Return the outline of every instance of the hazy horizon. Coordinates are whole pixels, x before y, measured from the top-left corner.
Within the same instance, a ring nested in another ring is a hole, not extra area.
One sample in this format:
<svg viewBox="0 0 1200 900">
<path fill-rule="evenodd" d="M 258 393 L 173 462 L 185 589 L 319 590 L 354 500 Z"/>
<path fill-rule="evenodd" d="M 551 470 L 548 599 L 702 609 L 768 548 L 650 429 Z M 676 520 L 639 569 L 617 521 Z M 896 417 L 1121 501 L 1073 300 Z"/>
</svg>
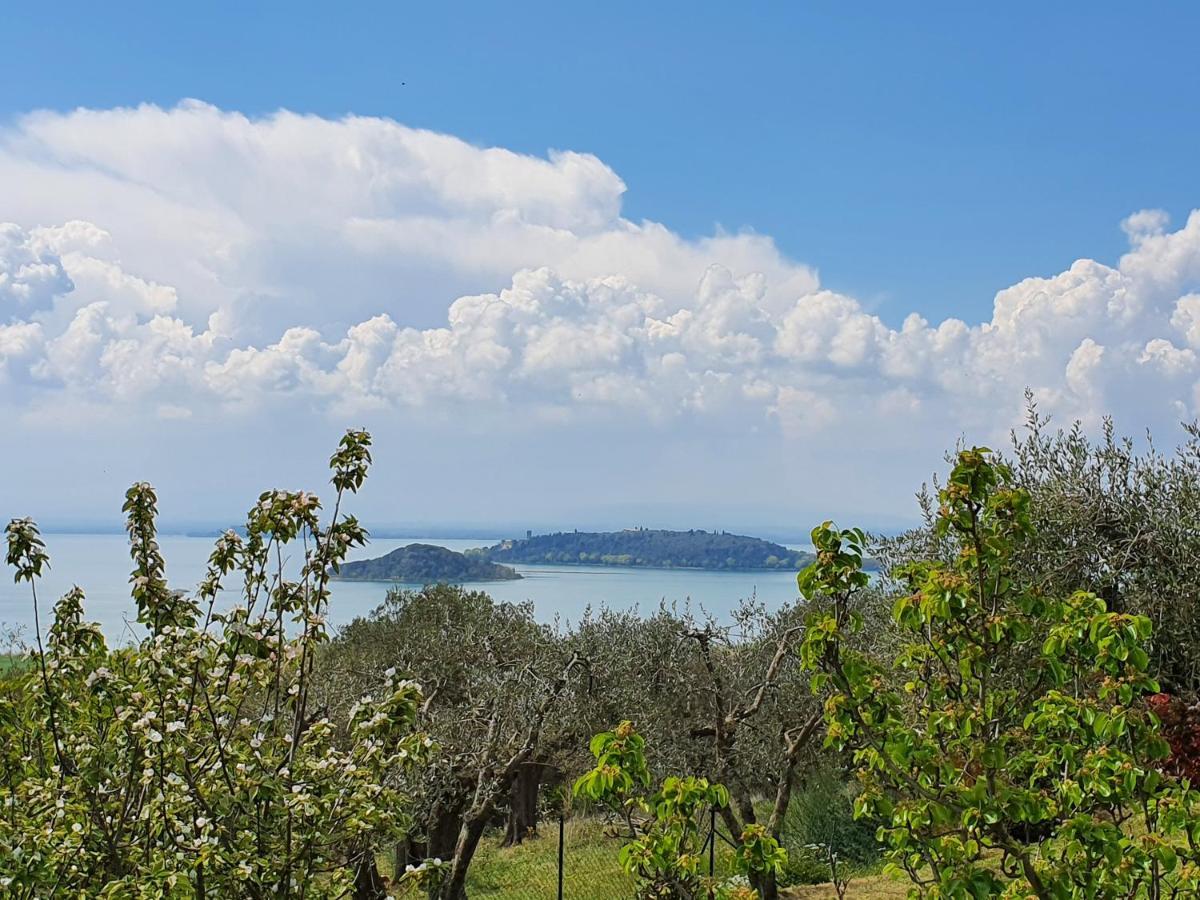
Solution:
<svg viewBox="0 0 1200 900">
<path fill-rule="evenodd" d="M 421 539 L 470 540 L 493 541 L 524 537 L 527 530 L 536 535 L 575 531 L 609 532 L 641 527 L 655 530 L 726 532 L 761 538 L 790 546 L 809 546 L 809 528 L 797 529 L 768 525 L 689 525 L 672 522 L 660 523 L 628 523 L 599 521 L 570 524 L 556 523 L 398 523 L 382 524 L 364 523 L 372 540 Z M 95 522 L 59 522 L 39 523 L 40 532 L 49 538 L 55 535 L 112 535 L 125 533 L 124 524 L 118 520 Z M 240 529 L 242 522 L 231 519 L 228 523 L 216 522 L 187 523 L 160 521 L 158 527 L 159 534 L 179 537 L 214 538 L 229 528 Z M 889 527 L 872 527 L 868 524 L 859 525 L 871 533 L 890 534 L 918 524 L 914 521 Z"/>
</svg>

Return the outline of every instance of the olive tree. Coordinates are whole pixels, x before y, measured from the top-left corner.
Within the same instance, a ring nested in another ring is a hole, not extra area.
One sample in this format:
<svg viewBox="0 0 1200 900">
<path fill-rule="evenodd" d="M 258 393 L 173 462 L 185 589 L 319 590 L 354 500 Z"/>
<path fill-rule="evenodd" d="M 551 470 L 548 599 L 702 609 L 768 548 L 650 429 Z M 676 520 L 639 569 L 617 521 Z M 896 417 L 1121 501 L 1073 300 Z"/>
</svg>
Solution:
<svg viewBox="0 0 1200 900">
<path fill-rule="evenodd" d="M 564 757 L 563 768 L 575 775 L 591 768 L 594 762 L 586 747 L 590 737 L 625 719 L 633 722 L 642 736 L 656 748 L 651 764 L 659 778 L 672 771 L 701 771 L 711 760 L 701 744 L 692 738 L 691 731 L 706 707 L 706 698 L 695 689 L 703 670 L 685 635 L 695 623 L 675 605 L 663 604 L 646 615 L 635 609 L 589 609 L 565 637 L 569 647 L 587 661 L 586 680 L 577 702 L 564 710 L 564 729 L 574 736 L 573 756 Z"/>
<path fill-rule="evenodd" d="M 634 611 L 601 610 L 586 616 L 569 638 L 587 658 L 594 690 L 588 702 L 576 705 L 593 734 L 597 725 L 628 718 L 656 751 L 650 761 L 655 777 L 663 778 L 674 772 L 692 772 L 722 784 L 730 799 L 717 810 L 723 826 L 733 840 L 758 827 L 775 841 L 780 841 L 794 788 L 804 773 L 804 764 L 819 752 L 820 707 L 807 692 L 807 679 L 795 654 L 803 632 L 803 610 L 795 603 L 771 612 L 753 598 L 738 604 L 728 625 L 688 609 L 664 605 L 647 618 Z M 750 873 L 756 891 L 766 900 L 778 896 L 777 871 L 770 867 Z"/>
<path fill-rule="evenodd" d="M 734 837 L 761 827 L 774 841 L 781 841 L 793 792 L 805 761 L 816 757 L 822 711 L 809 693 L 797 651 L 804 632 L 804 610 L 796 604 L 772 612 L 753 600 L 742 603 L 734 614 L 733 626 L 723 627 L 711 620 L 684 633 L 699 662 L 699 675 L 690 687 L 699 697 L 689 735 L 703 746 L 709 761 L 704 770 L 727 788 L 733 801 L 721 807 L 718 814 Z M 778 895 L 778 870 L 770 867 L 750 872 L 751 881 L 762 900 L 774 900 Z M 767 799 L 764 812 L 759 799 Z"/>
<path fill-rule="evenodd" d="M 1200 693 L 1200 431 L 1195 424 L 1185 425 L 1180 445 L 1170 454 L 1158 451 L 1148 436 L 1142 443 L 1118 436 L 1111 420 L 1105 421 L 1098 439 L 1091 439 L 1078 423 L 1067 429 L 1052 429 L 1029 395 L 1026 428 L 1013 434 L 1010 447 L 998 457 L 1008 466 L 1014 484 L 1028 492 L 1032 533 L 1024 540 L 1019 557 L 1009 561 L 1012 568 L 1058 594 L 1085 589 L 1103 598 L 1111 610 L 1146 615 L 1155 627 L 1149 641 L 1150 669 L 1165 691 L 1191 698 Z M 936 486 L 922 495 L 923 527 L 875 543 L 872 549 L 889 569 L 916 560 L 947 560 L 954 549 L 936 530 Z"/>
<path fill-rule="evenodd" d="M 495 603 L 486 593 L 447 585 L 431 585 L 419 591 L 391 591 L 377 611 L 346 626 L 331 647 L 322 670 L 326 694 L 335 709 L 389 668 L 420 673 L 425 693 L 420 723 L 436 740 L 438 752 L 410 786 L 421 809 L 397 856 L 399 866 L 411 859 L 438 859 L 445 869 L 436 894 L 447 899 L 464 896 L 468 870 L 485 830 L 503 816 L 509 843 L 522 841 L 537 825 L 537 802 L 541 781 L 556 772 L 555 755 L 563 740 L 558 723 L 563 709 L 571 704 L 584 667 L 581 658 L 569 650 L 552 628 L 535 622 L 530 605 Z"/>
</svg>

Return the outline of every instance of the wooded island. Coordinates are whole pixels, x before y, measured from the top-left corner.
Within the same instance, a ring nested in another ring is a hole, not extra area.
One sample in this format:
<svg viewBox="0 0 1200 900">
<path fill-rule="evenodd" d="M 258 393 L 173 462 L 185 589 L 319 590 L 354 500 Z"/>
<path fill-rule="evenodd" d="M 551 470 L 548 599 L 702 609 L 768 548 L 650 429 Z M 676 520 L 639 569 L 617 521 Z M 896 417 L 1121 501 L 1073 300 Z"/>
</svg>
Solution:
<svg viewBox="0 0 1200 900">
<path fill-rule="evenodd" d="M 467 555 L 499 563 L 510 563 L 734 570 L 798 569 L 812 561 L 811 554 L 758 538 L 724 532 L 697 530 L 679 531 L 637 528 L 611 532 L 562 532 L 540 535 L 529 534 L 525 539 L 505 540 L 491 547 L 467 551 Z"/>
</svg>

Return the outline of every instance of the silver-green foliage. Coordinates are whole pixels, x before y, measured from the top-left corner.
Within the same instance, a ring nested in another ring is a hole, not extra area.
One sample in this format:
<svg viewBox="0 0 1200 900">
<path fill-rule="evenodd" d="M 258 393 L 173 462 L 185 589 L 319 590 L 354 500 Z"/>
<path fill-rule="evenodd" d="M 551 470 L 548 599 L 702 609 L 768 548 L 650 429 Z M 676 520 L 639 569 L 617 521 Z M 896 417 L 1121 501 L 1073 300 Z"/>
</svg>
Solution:
<svg viewBox="0 0 1200 900">
<path fill-rule="evenodd" d="M 1106 420 L 1098 438 L 1091 438 L 1079 424 L 1064 430 L 1052 428 L 1047 418 L 1039 414 L 1030 396 L 1025 429 L 1013 434 L 1011 445 L 1000 457 L 1012 473 L 1013 483 L 1029 493 L 1032 532 L 1011 564 L 1026 579 L 1060 595 L 1083 589 L 1102 597 L 1111 610 L 1147 616 L 1154 628 L 1147 646 L 1150 657 L 1149 670 L 1167 692 L 1188 695 L 1200 691 L 1200 426 L 1188 424 L 1172 452 L 1159 452 L 1148 438 L 1140 442 L 1119 436 L 1112 422 Z M 936 492 L 924 492 L 926 526 L 873 545 L 886 570 L 917 560 L 949 560 L 955 548 L 936 531 Z"/>
</svg>

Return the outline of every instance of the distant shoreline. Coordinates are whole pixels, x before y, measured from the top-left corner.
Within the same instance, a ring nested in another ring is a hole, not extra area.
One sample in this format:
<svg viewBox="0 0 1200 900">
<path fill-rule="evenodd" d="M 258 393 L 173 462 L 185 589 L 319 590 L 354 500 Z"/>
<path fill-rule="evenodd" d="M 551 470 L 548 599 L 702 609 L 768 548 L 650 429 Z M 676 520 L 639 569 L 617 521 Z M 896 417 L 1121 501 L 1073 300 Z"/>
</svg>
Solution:
<svg viewBox="0 0 1200 900">
<path fill-rule="evenodd" d="M 577 573 L 583 569 L 610 570 L 585 573 L 601 575 L 624 571 L 703 572 L 716 574 L 727 573 L 733 574 L 756 573 L 785 573 L 791 571 L 800 571 L 782 567 L 733 567 L 715 568 L 700 566 L 674 566 L 623 564 L 606 564 L 594 562 L 573 563 L 567 562 L 544 563 L 526 562 L 517 562 L 510 565 L 536 567 L 543 571 L 548 572 L 559 571 Z"/>
<path fill-rule="evenodd" d="M 646 571 L 741 575 L 758 573 L 769 574 L 796 574 L 797 570 L 774 568 L 715 569 L 702 567 L 614 565 L 557 563 L 553 564 L 517 563 L 513 567 L 523 571 L 523 580 L 534 579 L 541 575 L 561 574 L 607 576 Z M 347 582 L 416 585 L 422 582 L 391 579 L 379 579 L 334 575 L 331 580 Z M 514 579 L 488 579 L 453 583 L 472 584 L 505 583 Z"/>
<path fill-rule="evenodd" d="M 788 573 L 796 574 L 801 570 L 782 567 L 761 567 L 713 568 L 696 566 L 622 565 L 608 565 L 593 562 L 579 563 L 560 562 L 550 563 L 518 563 L 509 564 L 518 567 L 537 567 L 538 571 L 547 573 L 608 575 L 624 571 L 702 572 L 711 574 Z M 870 558 L 863 558 L 863 571 L 873 572 L 878 571 L 878 562 Z M 589 568 L 606 571 L 579 572 Z"/>
<path fill-rule="evenodd" d="M 419 580 L 406 580 L 395 578 L 347 577 L 339 575 L 331 575 L 329 580 L 338 582 L 353 583 L 382 584 L 412 586 L 423 586 L 429 584 L 446 583 L 467 586 L 481 584 L 496 584 L 509 583 L 520 579 L 503 578 L 463 580 L 451 579 L 423 581 Z"/>
</svg>

